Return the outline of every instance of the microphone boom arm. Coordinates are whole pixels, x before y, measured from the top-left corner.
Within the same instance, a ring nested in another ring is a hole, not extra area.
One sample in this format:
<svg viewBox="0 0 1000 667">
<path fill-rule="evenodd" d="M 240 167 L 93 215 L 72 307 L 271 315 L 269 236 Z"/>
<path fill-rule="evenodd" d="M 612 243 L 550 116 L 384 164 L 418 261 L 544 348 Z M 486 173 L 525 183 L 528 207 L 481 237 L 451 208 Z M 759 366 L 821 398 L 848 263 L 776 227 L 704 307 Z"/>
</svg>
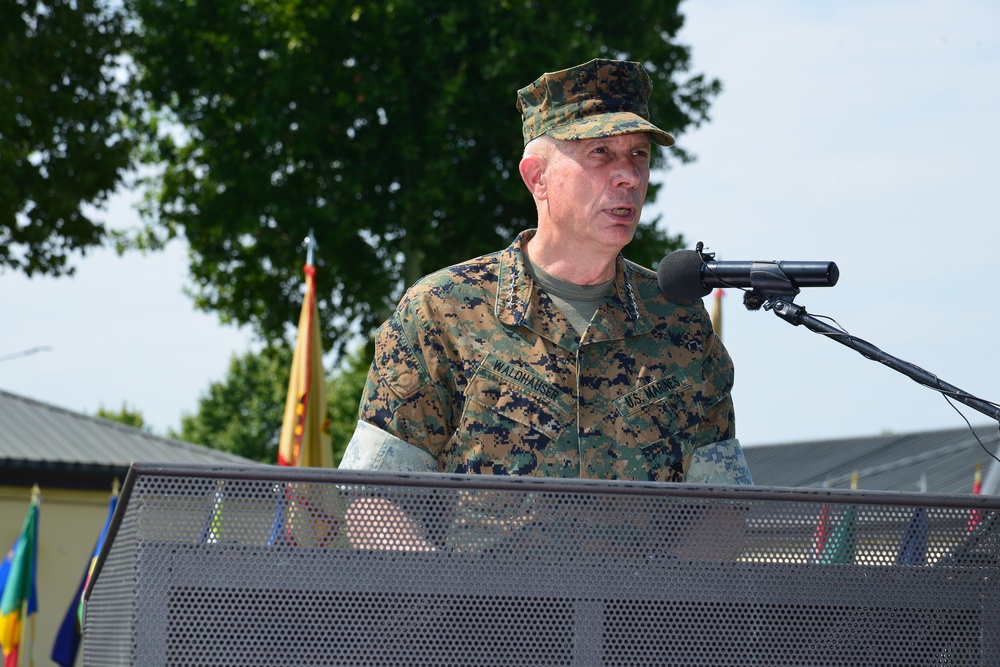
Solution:
<svg viewBox="0 0 1000 667">
<path fill-rule="evenodd" d="M 856 351 L 866 358 L 879 362 L 908 377 L 923 386 L 933 389 L 966 405 L 971 408 L 1000 422 L 1000 406 L 972 395 L 942 380 L 935 375 L 915 365 L 888 354 L 870 343 L 826 323 L 807 313 L 804 307 L 795 304 L 780 295 L 765 295 L 755 291 L 756 295 L 762 299 L 764 309 L 773 311 L 778 317 L 795 326 L 802 325 L 809 329 Z"/>
</svg>

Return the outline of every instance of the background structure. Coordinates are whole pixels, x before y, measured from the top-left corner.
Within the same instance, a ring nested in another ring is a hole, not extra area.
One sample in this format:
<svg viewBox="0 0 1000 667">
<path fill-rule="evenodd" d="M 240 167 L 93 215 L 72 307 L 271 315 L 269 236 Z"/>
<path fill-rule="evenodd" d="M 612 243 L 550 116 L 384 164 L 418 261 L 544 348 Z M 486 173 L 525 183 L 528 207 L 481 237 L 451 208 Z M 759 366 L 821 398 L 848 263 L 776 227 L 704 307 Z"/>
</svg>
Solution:
<svg viewBox="0 0 1000 667">
<path fill-rule="evenodd" d="M 982 398 L 1000 400 L 993 332 L 1000 326 L 995 287 L 995 250 L 1000 244 L 1000 191 L 994 186 L 1000 169 L 1000 90 L 993 83 L 1000 74 L 1000 7 L 984 0 L 814 4 L 801 0 L 768 0 L 750 5 L 729 0 L 705 0 L 681 6 L 688 22 L 679 40 L 692 46 L 695 70 L 721 79 L 726 87 L 712 107 L 712 122 L 681 140 L 699 159 L 661 176 L 667 183 L 650 215 L 660 213 L 671 232 L 683 232 L 690 246 L 701 239 L 723 259 L 820 259 L 837 261 L 842 273 L 837 288 L 808 290 L 796 300 L 814 314 L 830 315 L 853 333 Z M 74 279 L 27 279 L 17 274 L 0 275 L 0 355 L 46 345 L 52 350 L 0 362 L 0 388 L 80 411 L 127 406 L 140 411 L 158 434 L 179 426 L 181 413 L 196 411 L 198 394 L 223 377 L 231 355 L 248 349 L 249 334 L 219 325 L 213 316 L 196 312 L 181 291 L 185 278 L 185 248 L 173 244 L 164 254 L 119 258 L 104 250 L 87 255 Z M 765 312 L 744 312 L 738 294 L 730 292 L 724 303 L 724 338 L 737 364 L 736 406 L 741 439 L 748 445 L 961 427 L 963 423 L 941 398 L 890 370 Z M 133 196 L 125 192 L 110 206 L 109 217 L 118 226 L 134 225 Z M 967 410 L 974 424 L 987 419 Z"/>
</svg>

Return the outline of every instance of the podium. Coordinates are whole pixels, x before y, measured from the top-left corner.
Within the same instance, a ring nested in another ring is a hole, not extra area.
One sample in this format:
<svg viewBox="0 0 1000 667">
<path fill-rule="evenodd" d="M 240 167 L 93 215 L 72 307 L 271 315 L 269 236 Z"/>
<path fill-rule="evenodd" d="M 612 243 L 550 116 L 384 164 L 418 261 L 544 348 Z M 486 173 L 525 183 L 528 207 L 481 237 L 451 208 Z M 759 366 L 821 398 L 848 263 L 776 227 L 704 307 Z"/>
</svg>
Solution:
<svg viewBox="0 0 1000 667">
<path fill-rule="evenodd" d="M 403 474 L 269 467 L 174 466 L 134 464 L 127 478 L 113 523 L 85 597 L 83 664 L 87 666 L 413 665 L 528 666 L 761 665 L 1000 665 L 1000 497 L 973 496 L 425 474 Z"/>
</svg>

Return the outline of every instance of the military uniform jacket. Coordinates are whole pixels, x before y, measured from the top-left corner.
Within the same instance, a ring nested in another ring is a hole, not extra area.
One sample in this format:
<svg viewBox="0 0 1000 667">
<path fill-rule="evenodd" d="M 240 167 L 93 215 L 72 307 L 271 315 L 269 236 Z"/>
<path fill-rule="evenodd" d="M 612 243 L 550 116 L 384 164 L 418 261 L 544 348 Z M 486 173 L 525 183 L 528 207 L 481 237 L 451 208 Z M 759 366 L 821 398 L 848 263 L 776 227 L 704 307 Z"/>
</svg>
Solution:
<svg viewBox="0 0 1000 667">
<path fill-rule="evenodd" d="M 736 436 L 732 403 L 733 366 L 728 354 L 713 329 L 701 301 L 673 302 L 660 293 L 655 274 L 618 256 L 614 284 L 582 337 L 527 272 L 522 246 L 535 232 L 528 230 L 507 249 L 438 271 L 417 282 L 404 296 L 394 314 L 378 329 L 375 352 L 358 418 L 430 453 L 441 472 L 669 481 L 682 481 L 694 449 Z"/>
</svg>

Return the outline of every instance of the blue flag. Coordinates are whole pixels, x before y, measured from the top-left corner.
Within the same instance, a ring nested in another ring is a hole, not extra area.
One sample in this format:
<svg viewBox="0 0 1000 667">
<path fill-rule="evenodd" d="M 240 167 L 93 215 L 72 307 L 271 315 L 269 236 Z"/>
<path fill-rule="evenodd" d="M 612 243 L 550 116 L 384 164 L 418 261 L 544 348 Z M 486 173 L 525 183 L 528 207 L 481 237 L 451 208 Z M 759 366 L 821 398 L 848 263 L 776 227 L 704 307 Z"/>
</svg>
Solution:
<svg viewBox="0 0 1000 667">
<path fill-rule="evenodd" d="M 900 541 L 896 560 L 896 564 L 902 566 L 919 566 L 925 563 L 928 535 L 927 509 L 923 507 L 916 508 Z"/>
<path fill-rule="evenodd" d="M 51 659 L 63 667 L 73 667 L 82 639 L 80 623 L 83 593 L 95 565 L 108 532 L 118 500 L 117 494 L 113 494 L 110 500 L 106 520 L 97 541 L 90 560 L 82 576 L 76 592 L 63 619 L 53 645 L 51 653 Z"/>
</svg>

